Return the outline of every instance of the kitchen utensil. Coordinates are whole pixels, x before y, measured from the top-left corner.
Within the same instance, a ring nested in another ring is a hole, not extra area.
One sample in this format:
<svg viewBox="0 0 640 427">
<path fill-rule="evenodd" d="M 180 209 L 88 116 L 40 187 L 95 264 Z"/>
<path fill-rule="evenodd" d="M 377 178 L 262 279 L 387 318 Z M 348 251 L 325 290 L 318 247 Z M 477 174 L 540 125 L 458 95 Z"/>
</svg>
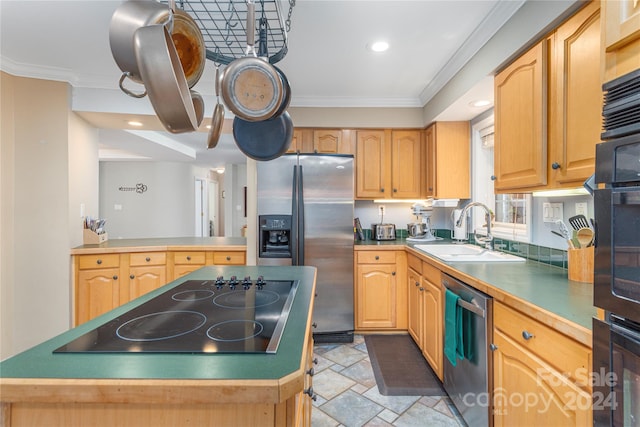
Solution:
<svg viewBox="0 0 640 427">
<path fill-rule="evenodd" d="M 577 231 L 577 232 L 576 236 L 581 248 L 585 248 L 591 245 L 593 241 L 594 235 L 594 231 L 590 228 L 582 228 Z"/>
<path fill-rule="evenodd" d="M 282 115 L 268 120 L 251 122 L 244 120 L 239 117 L 234 117 L 233 128 L 233 133 L 237 146 L 244 154 L 253 159 L 261 161 L 271 160 L 284 154 L 291 143 L 293 136 L 293 122 L 288 112 L 284 112 Z"/>
<path fill-rule="evenodd" d="M 134 46 L 134 37 L 137 29 L 150 25 L 170 25 L 172 21 L 172 13 L 169 6 L 155 1 L 132 1 L 123 2 L 115 11 L 111 19 L 109 29 L 109 39 L 112 55 L 116 63 L 123 73 L 119 82 L 120 89 L 129 96 L 140 98 L 146 96 L 146 92 L 136 93 L 124 87 L 124 80 L 128 78 L 137 83 L 144 83 L 140 73 Z"/>
<path fill-rule="evenodd" d="M 134 36 L 134 46 L 140 73 L 146 88 L 152 105 L 158 117 L 168 131 L 174 133 L 193 131 L 199 127 L 198 114 L 195 104 L 199 104 L 201 100 L 196 92 L 190 91 L 171 37 L 165 25 L 149 25 L 138 29 Z"/>
<path fill-rule="evenodd" d="M 569 230 L 565 223 L 561 220 L 557 220 L 556 223 L 559 226 L 561 235 L 565 238 L 569 247 L 569 248 L 574 249 L 575 245 L 572 240 L 572 234 Z"/>
<path fill-rule="evenodd" d="M 171 36 L 186 78 L 189 88 L 193 88 L 199 81 L 204 71 L 206 59 L 206 49 L 203 36 L 198 26 L 191 16 L 186 12 L 176 8 L 173 15 L 173 28 L 171 31 Z"/>
<path fill-rule="evenodd" d="M 589 222 L 585 216 L 581 214 L 579 214 L 569 218 L 569 222 L 572 227 L 577 231 L 583 228 L 590 228 Z"/>
<path fill-rule="evenodd" d="M 219 94 L 220 75 L 219 74 L 219 65 L 216 64 L 215 85 L 216 101 L 216 105 L 213 113 L 211 127 L 208 134 L 207 147 L 208 149 L 212 149 L 216 147 L 218 143 L 223 125 L 224 121 L 225 110 L 224 106 L 220 103 Z"/>
<path fill-rule="evenodd" d="M 283 91 L 282 86 L 282 78 L 272 65 L 263 59 L 256 56 L 254 47 L 255 29 L 255 3 L 250 0 L 247 3 L 247 49 L 245 57 L 232 61 L 225 70 L 221 87 L 222 95 L 225 105 L 238 117 L 247 121 L 261 121 L 273 117 L 282 104 Z"/>
<path fill-rule="evenodd" d="M 373 240 L 383 241 L 388 240 L 396 240 L 396 230 L 394 224 L 386 224 L 380 223 L 371 225 L 372 231 L 372 236 Z"/>
</svg>

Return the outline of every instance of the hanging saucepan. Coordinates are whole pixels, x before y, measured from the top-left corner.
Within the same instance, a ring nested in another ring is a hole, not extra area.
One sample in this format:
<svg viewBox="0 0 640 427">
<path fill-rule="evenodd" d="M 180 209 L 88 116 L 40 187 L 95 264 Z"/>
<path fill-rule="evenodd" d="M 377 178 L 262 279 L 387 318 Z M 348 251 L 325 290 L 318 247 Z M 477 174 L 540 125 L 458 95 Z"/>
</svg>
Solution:
<svg viewBox="0 0 640 427">
<path fill-rule="evenodd" d="M 172 14 L 170 6 L 154 1 L 128 1 L 121 4 L 116 10 L 112 16 L 109 29 L 109 38 L 112 55 L 117 65 L 123 72 L 119 82 L 121 90 L 132 97 L 140 98 L 145 96 L 147 92 L 139 93 L 134 93 L 123 86 L 124 81 L 127 77 L 137 83 L 143 83 L 139 70 L 134 47 L 134 35 L 139 28 L 150 25 L 172 25 Z"/>
<path fill-rule="evenodd" d="M 288 80 L 284 72 L 277 67 L 274 67 L 280 76 L 282 81 L 283 87 L 283 96 L 282 101 L 280 106 L 274 115 L 274 117 L 278 116 L 285 112 L 289 106 L 291 99 L 291 88 Z"/>
<path fill-rule="evenodd" d="M 289 114 L 285 111 L 284 113 L 277 117 L 263 121 L 255 122 L 246 121 L 238 117 L 234 117 L 233 130 L 234 138 L 238 147 L 246 156 L 259 161 L 267 161 L 278 157 L 285 153 L 289 147 L 291 143 L 293 135 L 293 123 Z"/>
<path fill-rule="evenodd" d="M 250 0 L 247 3 L 247 47 L 246 56 L 233 61 L 226 67 L 222 81 L 221 90 L 225 105 L 238 117 L 247 121 L 261 121 L 272 117 L 280 107 L 282 100 L 282 80 L 273 66 L 266 61 L 257 57 L 254 49 L 255 27 L 255 4 Z"/>
<path fill-rule="evenodd" d="M 173 28 L 171 32 L 172 39 L 181 62 L 189 88 L 193 88 L 201 78 L 205 67 L 206 57 L 206 49 L 203 36 L 195 21 L 187 12 L 175 8 L 173 18 Z"/>
<path fill-rule="evenodd" d="M 150 25 L 138 29 L 134 36 L 134 49 L 141 76 L 148 93 L 152 105 L 158 117 L 168 131 L 175 133 L 194 131 L 199 127 L 204 111 L 202 99 L 196 92 L 190 91 L 180 62 L 171 37 L 165 25 Z"/>
<path fill-rule="evenodd" d="M 220 103 L 219 94 L 220 75 L 219 74 L 219 65 L 216 63 L 215 83 L 216 103 L 213 114 L 212 119 L 211 127 L 208 134 L 207 148 L 212 149 L 216 147 L 220 137 L 221 131 L 223 126 L 225 110 L 223 105 Z"/>
<path fill-rule="evenodd" d="M 291 98 L 291 89 L 287 77 L 279 68 L 274 65 L 272 65 L 281 78 L 283 95 L 282 97 L 281 104 L 272 117 L 276 117 L 282 114 L 289 106 Z M 266 17 L 264 17 L 264 8 L 263 10 L 263 16 L 260 20 L 259 27 L 259 33 L 258 56 L 267 61 L 269 56 L 268 51 L 268 42 L 267 38 L 268 28 L 268 21 Z"/>
</svg>

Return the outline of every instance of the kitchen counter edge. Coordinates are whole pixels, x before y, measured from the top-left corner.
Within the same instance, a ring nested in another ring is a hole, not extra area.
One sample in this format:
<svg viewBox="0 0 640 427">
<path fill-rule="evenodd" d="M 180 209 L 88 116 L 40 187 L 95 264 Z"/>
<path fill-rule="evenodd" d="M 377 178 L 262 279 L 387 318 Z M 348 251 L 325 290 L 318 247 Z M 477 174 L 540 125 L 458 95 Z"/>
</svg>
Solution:
<svg viewBox="0 0 640 427">
<path fill-rule="evenodd" d="M 245 237 L 176 237 L 174 238 L 151 238 L 129 239 L 116 239 L 108 240 L 100 244 L 88 244 L 75 247 L 71 249 L 70 254 L 75 255 L 104 254 L 110 253 L 145 252 L 171 251 L 188 250 L 192 251 L 205 250 L 246 251 L 247 242 Z"/>
</svg>

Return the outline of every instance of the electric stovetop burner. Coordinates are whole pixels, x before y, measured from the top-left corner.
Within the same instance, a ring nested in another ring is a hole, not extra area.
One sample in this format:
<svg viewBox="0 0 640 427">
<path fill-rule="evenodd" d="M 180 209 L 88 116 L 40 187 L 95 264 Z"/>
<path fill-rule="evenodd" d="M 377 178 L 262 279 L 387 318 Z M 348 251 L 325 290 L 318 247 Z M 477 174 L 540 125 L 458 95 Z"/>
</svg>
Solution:
<svg viewBox="0 0 640 427">
<path fill-rule="evenodd" d="M 246 276 L 242 281 L 233 276 L 227 280 L 222 277 L 212 280 L 188 280 L 122 315 L 102 325 L 55 350 L 54 353 L 129 353 L 275 353 L 297 289 L 298 281 L 284 280 L 264 280 L 261 275 L 255 282 Z"/>
</svg>

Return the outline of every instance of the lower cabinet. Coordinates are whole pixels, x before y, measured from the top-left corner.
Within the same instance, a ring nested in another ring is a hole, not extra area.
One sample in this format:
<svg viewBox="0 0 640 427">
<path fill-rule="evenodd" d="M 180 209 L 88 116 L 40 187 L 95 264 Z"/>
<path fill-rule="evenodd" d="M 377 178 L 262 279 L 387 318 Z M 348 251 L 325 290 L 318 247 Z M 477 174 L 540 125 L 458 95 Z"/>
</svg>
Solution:
<svg viewBox="0 0 640 427">
<path fill-rule="evenodd" d="M 494 426 L 529 425 L 586 426 L 592 424 L 591 393 L 589 384 L 585 382 L 587 374 L 590 370 L 591 350 L 570 338 L 499 302 L 494 301 L 493 361 L 494 367 L 493 386 Z"/>
<path fill-rule="evenodd" d="M 87 255 L 78 257 L 76 264 L 75 313 L 76 324 L 82 323 L 107 312 L 120 305 L 120 260 L 118 254 L 106 254 L 104 255 Z"/>
<path fill-rule="evenodd" d="M 406 287 L 400 286 L 404 281 L 406 266 L 406 255 L 404 251 L 359 251 L 356 256 L 355 281 L 355 301 L 356 329 L 407 330 L 407 312 Z"/>
<path fill-rule="evenodd" d="M 128 295 L 130 301 L 164 285 L 168 282 L 166 279 L 166 252 L 148 252 L 146 253 L 135 253 L 129 254 L 129 277 Z"/>
<path fill-rule="evenodd" d="M 313 339 L 310 333 L 308 340 L 307 351 L 305 355 L 304 354 L 305 360 L 304 389 L 295 396 L 294 401 L 294 421 L 293 425 L 296 427 L 311 427 L 311 415 L 313 406 L 312 401 L 317 400 L 313 390 L 314 365 L 318 362 L 313 356 Z"/>
<path fill-rule="evenodd" d="M 408 330 L 427 361 L 441 381 L 443 378 L 443 301 L 440 283 L 440 270 L 414 256 L 408 255 Z"/>
</svg>

